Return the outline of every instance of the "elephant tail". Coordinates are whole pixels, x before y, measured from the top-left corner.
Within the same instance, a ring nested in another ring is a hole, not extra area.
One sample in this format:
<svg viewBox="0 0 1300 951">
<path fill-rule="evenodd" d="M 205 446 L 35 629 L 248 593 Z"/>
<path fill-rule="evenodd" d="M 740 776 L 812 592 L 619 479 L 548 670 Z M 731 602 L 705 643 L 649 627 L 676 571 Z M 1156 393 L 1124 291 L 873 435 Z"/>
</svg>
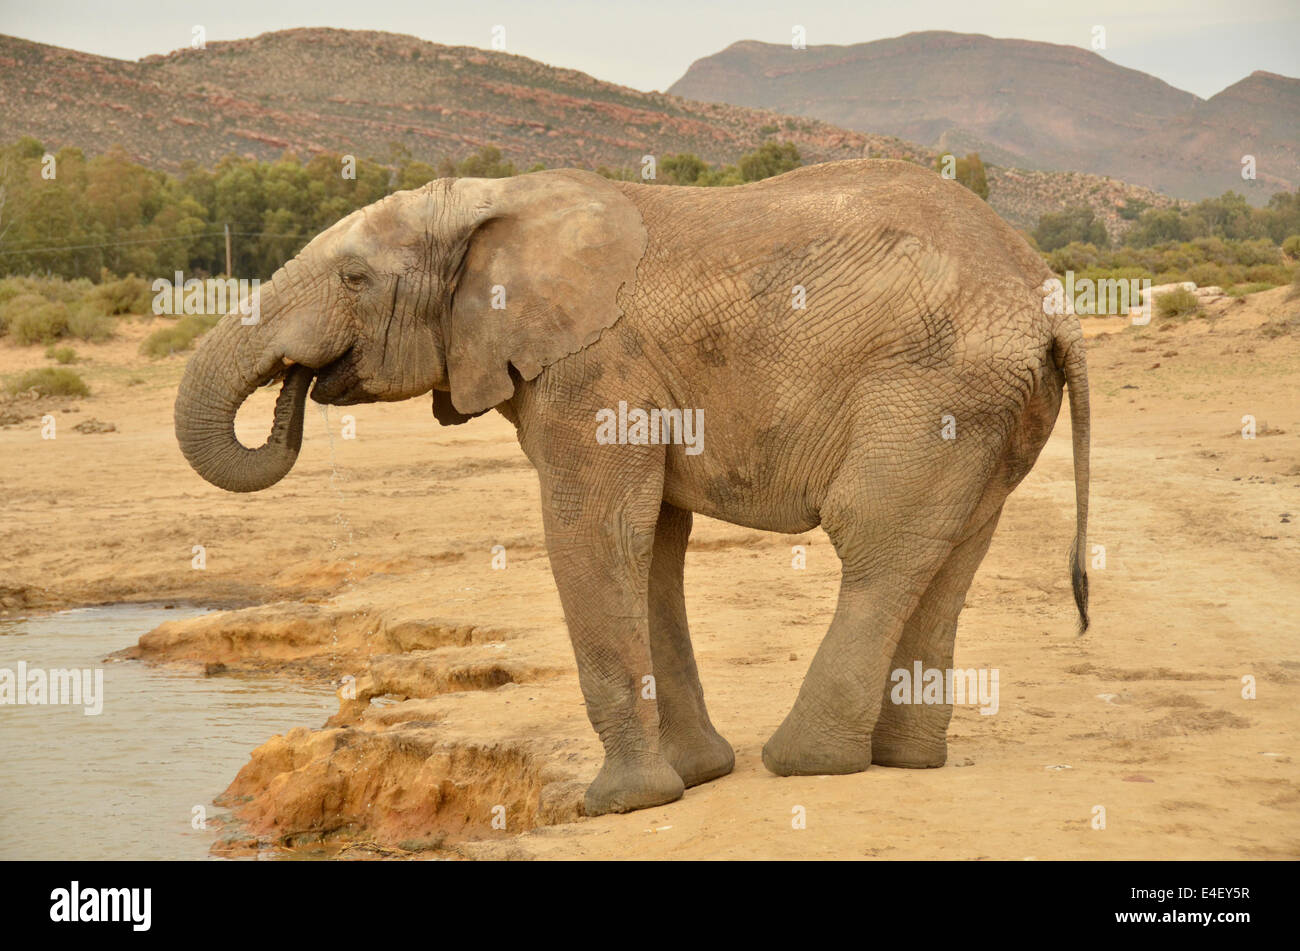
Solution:
<svg viewBox="0 0 1300 951">
<path fill-rule="evenodd" d="M 1080 619 L 1079 634 L 1089 628 L 1087 561 L 1087 529 L 1090 471 L 1090 411 L 1087 367 L 1082 332 L 1077 319 L 1067 318 L 1057 328 L 1053 343 L 1053 356 L 1057 365 L 1064 373 L 1069 394 L 1076 501 L 1076 533 L 1069 560 L 1074 598 Z"/>
</svg>

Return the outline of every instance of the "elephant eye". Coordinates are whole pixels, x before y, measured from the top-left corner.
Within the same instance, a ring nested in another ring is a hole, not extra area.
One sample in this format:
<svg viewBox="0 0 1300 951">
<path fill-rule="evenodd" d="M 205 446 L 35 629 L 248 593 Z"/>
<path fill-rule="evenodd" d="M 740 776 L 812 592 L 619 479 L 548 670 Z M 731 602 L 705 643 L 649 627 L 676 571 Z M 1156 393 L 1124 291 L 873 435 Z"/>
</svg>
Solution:
<svg viewBox="0 0 1300 951">
<path fill-rule="evenodd" d="M 361 290 L 367 282 L 367 276 L 361 272 L 345 272 L 342 276 L 343 283 L 351 290 Z"/>
</svg>

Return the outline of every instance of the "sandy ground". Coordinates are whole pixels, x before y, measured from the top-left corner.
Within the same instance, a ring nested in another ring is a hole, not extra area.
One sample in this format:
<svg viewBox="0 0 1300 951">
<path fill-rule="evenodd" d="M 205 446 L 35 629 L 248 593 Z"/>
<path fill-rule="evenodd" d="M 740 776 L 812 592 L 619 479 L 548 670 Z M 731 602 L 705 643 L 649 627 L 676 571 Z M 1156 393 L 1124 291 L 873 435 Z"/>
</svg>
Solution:
<svg viewBox="0 0 1300 951">
<path fill-rule="evenodd" d="M 135 352 L 148 327 L 132 321 L 112 343 L 78 347 L 91 398 L 0 404 L 12 422 L 0 429 L 0 607 L 10 616 L 98 602 L 175 600 L 242 608 L 158 628 L 130 653 L 151 662 L 201 664 L 213 675 L 245 672 L 341 684 L 340 714 L 267 740 L 225 793 L 235 818 L 213 847 L 220 853 L 327 846 L 343 856 L 837 858 L 1279 858 L 1300 856 L 1300 786 L 1294 738 L 1300 730 L 1300 326 L 1300 304 L 1281 289 L 1215 308 L 1213 318 L 1127 329 L 1123 321 L 1090 320 L 1093 427 L 1091 543 L 1105 546 L 1105 567 L 1091 570 L 1094 628 L 1077 638 L 1064 558 L 1074 529 L 1068 414 L 1064 413 L 1038 464 L 1010 501 L 959 622 L 957 666 L 999 669 L 1000 711 L 990 717 L 963 706 L 953 716 L 948 767 L 927 772 L 879 768 L 847 777 L 776 778 L 761 767 L 759 749 L 787 712 L 833 610 L 838 563 L 822 532 L 780 537 L 698 518 L 687 561 L 687 597 L 697 655 L 713 721 L 737 749 L 736 771 L 666 806 L 621 816 L 580 817 L 581 790 L 598 769 L 600 748 L 585 719 L 570 647 L 543 546 L 536 480 L 505 421 L 494 414 L 459 428 L 438 428 L 427 400 L 310 412 L 298 467 L 281 484 L 254 496 L 228 495 L 202 482 L 182 460 L 171 431 L 171 402 L 184 358 L 147 361 Z M 263 439 L 273 395 L 265 391 L 244 407 L 239 432 L 248 444 Z M 41 350 L 0 342 L 0 374 L 46 364 Z M 114 432 L 80 433 L 74 425 L 91 418 L 114 424 Z M 57 438 L 41 439 L 40 414 L 55 415 Z M 792 569 L 791 545 L 807 545 L 807 569 Z M 1258 438 L 1241 438 L 1245 414 L 1257 419 Z M 344 413 L 355 418 L 356 439 L 341 438 Z M 504 546 L 506 568 L 493 569 L 493 546 Z M 1254 677 L 1256 699 L 1242 698 L 1244 676 Z M 193 568 L 194 545 L 204 546 L 206 568 Z"/>
</svg>

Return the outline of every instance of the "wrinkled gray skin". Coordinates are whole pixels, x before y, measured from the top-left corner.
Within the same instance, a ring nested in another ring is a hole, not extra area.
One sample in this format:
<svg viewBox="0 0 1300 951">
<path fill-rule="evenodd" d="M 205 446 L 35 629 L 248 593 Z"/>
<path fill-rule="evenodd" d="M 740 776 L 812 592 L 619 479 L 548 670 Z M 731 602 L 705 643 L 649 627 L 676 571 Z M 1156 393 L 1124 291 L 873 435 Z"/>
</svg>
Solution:
<svg viewBox="0 0 1300 951">
<path fill-rule="evenodd" d="M 184 455 L 204 478 L 233 492 L 263 489 L 287 475 L 299 448 L 304 395 L 334 405 L 410 398 L 432 391 L 435 415 L 449 425 L 494 408 L 510 420 L 539 476 L 548 551 L 569 627 L 589 716 L 607 756 L 585 799 L 588 815 L 654 806 L 733 769 L 734 753 L 710 722 L 693 656 L 683 601 L 683 564 L 693 513 L 784 534 L 824 527 L 843 564 L 835 617 L 789 714 L 762 750 L 766 767 L 780 775 L 854 772 L 870 766 L 935 767 L 944 764 L 950 705 L 895 705 L 889 699 L 891 669 L 951 668 L 957 617 L 1007 496 L 1028 472 L 1054 425 L 1066 382 L 1070 386 L 1077 503 L 1073 570 L 1076 601 L 1086 626 L 1086 530 L 1089 425 L 1086 367 L 1078 322 L 1042 312 L 1043 262 L 970 191 L 908 163 L 853 160 L 812 167 L 744 187 L 705 189 L 613 183 L 585 171 L 546 171 L 504 180 L 444 180 L 388 197 L 327 229 L 262 288 L 260 324 L 244 327 L 234 314 L 207 336 L 187 368 L 176 402 L 175 426 Z M 704 452 L 688 456 L 683 445 L 598 445 L 596 412 L 627 406 L 703 410 Z M 234 412 L 255 388 L 285 375 L 269 444 L 249 451 L 233 437 Z M 494 285 L 505 290 L 505 309 L 491 307 Z M 806 308 L 792 307 L 796 284 L 805 290 Z"/>
</svg>

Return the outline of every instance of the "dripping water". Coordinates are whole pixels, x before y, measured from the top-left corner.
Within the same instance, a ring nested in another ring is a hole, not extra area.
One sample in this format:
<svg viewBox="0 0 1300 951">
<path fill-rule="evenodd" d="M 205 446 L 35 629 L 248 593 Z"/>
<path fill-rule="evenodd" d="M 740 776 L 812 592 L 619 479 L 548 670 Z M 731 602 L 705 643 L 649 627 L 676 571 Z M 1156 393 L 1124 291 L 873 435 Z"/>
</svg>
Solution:
<svg viewBox="0 0 1300 951">
<path fill-rule="evenodd" d="M 345 537 L 346 550 L 351 553 L 344 556 L 347 567 L 342 591 L 354 588 L 358 579 L 358 553 L 354 528 L 347 514 L 348 500 L 340 484 L 346 481 L 346 476 L 341 470 L 337 458 L 335 438 L 330 418 L 329 405 L 318 404 L 328 440 L 330 472 L 329 485 L 336 497 L 339 506 L 334 518 L 336 532 L 329 542 L 329 550 L 331 554 L 339 550 L 341 538 Z M 336 623 L 332 638 L 333 651 L 330 661 L 331 669 L 337 666 L 338 637 Z M 353 612 L 354 620 L 360 612 Z"/>
</svg>

